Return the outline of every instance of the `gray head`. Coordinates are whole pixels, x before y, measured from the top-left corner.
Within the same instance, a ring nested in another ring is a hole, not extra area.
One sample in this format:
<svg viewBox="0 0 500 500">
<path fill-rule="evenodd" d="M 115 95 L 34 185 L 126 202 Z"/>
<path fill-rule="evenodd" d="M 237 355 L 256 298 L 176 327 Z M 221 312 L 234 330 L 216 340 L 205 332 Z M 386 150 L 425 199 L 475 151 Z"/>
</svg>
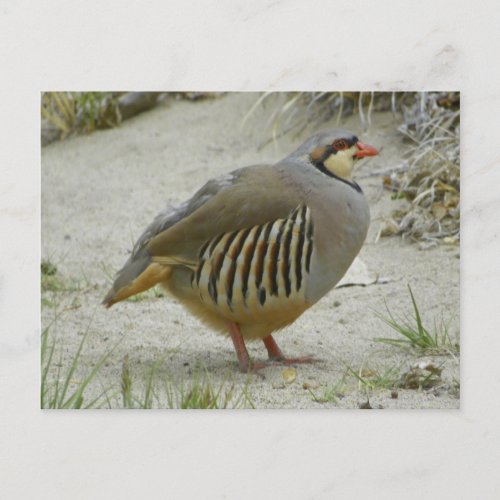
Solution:
<svg viewBox="0 0 500 500">
<path fill-rule="evenodd" d="M 292 159 L 299 159 L 309 162 L 314 166 L 326 174 L 350 181 L 352 178 L 352 170 L 355 162 L 360 159 L 367 156 L 373 156 L 378 154 L 378 150 L 372 146 L 362 143 L 354 133 L 344 129 L 328 129 L 320 132 L 311 137 L 307 140 L 295 151 L 287 158 Z"/>
</svg>

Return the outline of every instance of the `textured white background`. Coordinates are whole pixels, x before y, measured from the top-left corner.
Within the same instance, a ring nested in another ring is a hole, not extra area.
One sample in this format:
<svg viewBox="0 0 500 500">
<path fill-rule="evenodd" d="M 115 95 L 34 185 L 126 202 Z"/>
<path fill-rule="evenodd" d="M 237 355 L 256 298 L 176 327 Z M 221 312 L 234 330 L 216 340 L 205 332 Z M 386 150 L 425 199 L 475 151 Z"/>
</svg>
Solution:
<svg viewBox="0 0 500 500">
<path fill-rule="evenodd" d="M 196 1 L 53 1 L 37 2 L 0 0 L 0 144 L 0 496 L 7 499 L 42 498 L 286 498 L 293 499 L 340 498 L 499 498 L 500 484 L 500 330 L 499 325 L 500 234 L 499 39 L 500 4 L 494 0 L 480 2 L 430 1 Z M 39 290 L 40 204 L 39 91 L 54 90 L 152 89 L 191 90 L 385 90 L 460 89 L 462 93 L 462 271 L 461 275 L 462 405 L 461 411 L 227 411 L 223 412 L 131 411 L 44 412 L 39 410 Z"/>
</svg>

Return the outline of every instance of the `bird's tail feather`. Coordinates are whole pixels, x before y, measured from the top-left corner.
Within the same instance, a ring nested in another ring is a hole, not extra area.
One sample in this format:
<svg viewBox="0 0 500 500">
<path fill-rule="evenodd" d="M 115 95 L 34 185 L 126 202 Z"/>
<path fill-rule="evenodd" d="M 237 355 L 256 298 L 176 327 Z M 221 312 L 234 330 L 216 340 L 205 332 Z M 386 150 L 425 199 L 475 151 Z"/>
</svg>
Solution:
<svg viewBox="0 0 500 500">
<path fill-rule="evenodd" d="M 157 284 L 168 280 L 171 272 L 171 267 L 157 263 L 151 263 L 150 257 L 142 259 L 136 260 L 125 265 L 118 275 L 113 285 L 101 303 L 108 308 L 114 304 L 136 294 L 147 290 Z"/>
</svg>

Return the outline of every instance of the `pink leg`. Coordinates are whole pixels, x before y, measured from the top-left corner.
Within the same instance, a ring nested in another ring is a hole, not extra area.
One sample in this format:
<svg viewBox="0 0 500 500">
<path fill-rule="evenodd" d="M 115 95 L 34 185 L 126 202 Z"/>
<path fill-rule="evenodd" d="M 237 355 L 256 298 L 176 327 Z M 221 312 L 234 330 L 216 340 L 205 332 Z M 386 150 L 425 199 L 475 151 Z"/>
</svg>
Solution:
<svg viewBox="0 0 500 500">
<path fill-rule="evenodd" d="M 280 349 L 272 336 L 273 335 L 269 335 L 263 339 L 264 344 L 268 352 L 269 359 L 272 361 L 276 361 L 282 363 L 286 365 L 293 364 L 299 364 L 312 363 L 318 361 L 314 358 L 309 356 L 296 358 L 286 358 Z"/>
<path fill-rule="evenodd" d="M 240 371 L 246 373 L 251 370 L 251 365 L 249 355 L 244 342 L 239 325 L 237 323 L 231 322 L 229 325 L 229 332 L 234 345 L 238 360 Z"/>
<path fill-rule="evenodd" d="M 269 335 L 263 339 L 264 344 L 268 352 L 269 359 L 275 361 L 281 361 L 285 358 L 282 352 L 272 336 L 273 335 Z"/>
<path fill-rule="evenodd" d="M 252 371 L 256 372 L 258 370 L 267 366 L 266 363 L 252 363 L 249 356 L 239 325 L 237 323 L 231 322 L 229 325 L 229 332 L 237 355 L 240 371 L 246 373 Z M 285 357 L 272 336 L 268 335 L 263 341 L 268 353 L 269 359 L 276 362 L 282 363 L 286 365 L 293 364 L 315 363 L 317 360 L 311 357 L 285 358 Z"/>
<path fill-rule="evenodd" d="M 267 366 L 265 363 L 254 363 L 251 361 L 242 336 L 240 327 L 237 323 L 231 322 L 229 324 L 229 332 L 237 355 L 240 371 L 244 373 L 252 372 L 256 372 L 261 369 Z"/>
</svg>

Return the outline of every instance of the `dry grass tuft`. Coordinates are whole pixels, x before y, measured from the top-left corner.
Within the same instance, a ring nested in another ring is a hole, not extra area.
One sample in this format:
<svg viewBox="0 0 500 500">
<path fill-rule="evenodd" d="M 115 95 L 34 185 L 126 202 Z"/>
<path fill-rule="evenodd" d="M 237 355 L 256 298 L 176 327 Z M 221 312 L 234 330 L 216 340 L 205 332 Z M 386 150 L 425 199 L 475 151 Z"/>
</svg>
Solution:
<svg viewBox="0 0 500 500">
<path fill-rule="evenodd" d="M 409 203 L 402 208 L 393 212 L 391 217 L 381 229 L 380 236 L 400 234 L 422 242 L 424 246 L 433 246 L 441 239 L 448 243 L 458 243 L 460 236 L 460 142 L 459 138 L 460 124 L 459 93 L 416 93 L 414 102 L 411 106 L 403 107 L 403 123 L 397 128 L 410 143 L 400 169 L 383 178 L 384 186 L 392 191 L 395 199 L 405 198 Z"/>
<path fill-rule="evenodd" d="M 342 118 L 358 112 L 363 130 L 370 128 L 372 112 L 387 110 L 396 105 L 396 94 L 377 92 L 266 92 L 261 95 L 248 112 L 243 120 L 243 125 L 248 118 L 259 106 L 270 107 L 269 118 L 262 128 L 271 132 L 271 138 L 260 146 L 262 147 L 269 142 L 291 132 L 298 135 L 310 124 L 319 126 L 328 120 L 335 119 L 336 124 L 340 126 Z"/>
<path fill-rule="evenodd" d="M 42 146 L 54 141 L 54 140 L 63 139 L 76 132 L 85 133 L 90 133 L 97 129 L 114 127 L 120 123 L 122 118 L 118 104 L 118 100 L 123 93 L 101 92 L 44 92 L 41 99 L 42 135 Z"/>
<path fill-rule="evenodd" d="M 161 92 L 44 92 L 41 98 L 41 113 L 42 123 L 41 137 L 42 147 L 56 140 L 63 139 L 75 133 L 89 134 L 96 130 L 116 127 L 123 121 L 144 111 L 151 109 L 168 97 L 193 101 L 197 101 L 201 99 L 218 97 L 220 93 L 208 92 L 177 92 L 173 93 Z"/>
</svg>

